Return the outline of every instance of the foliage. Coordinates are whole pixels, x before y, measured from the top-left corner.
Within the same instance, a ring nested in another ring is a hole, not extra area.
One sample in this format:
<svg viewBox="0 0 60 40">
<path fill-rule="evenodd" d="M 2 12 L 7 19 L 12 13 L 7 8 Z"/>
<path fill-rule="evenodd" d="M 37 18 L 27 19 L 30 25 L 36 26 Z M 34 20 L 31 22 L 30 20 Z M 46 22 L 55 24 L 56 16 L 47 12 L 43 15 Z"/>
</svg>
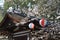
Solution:
<svg viewBox="0 0 60 40">
<path fill-rule="evenodd" d="M 13 5 L 11 1 L 9 2 L 5 2 L 4 5 L 4 10 L 6 10 L 11 6 Z"/>
<path fill-rule="evenodd" d="M 36 5 L 38 5 L 39 6 L 39 14 L 37 14 L 41 16 L 43 15 L 45 17 L 49 19 L 53 17 L 53 19 L 52 20 L 55 20 L 55 19 L 58 15 L 56 14 L 57 10 L 60 7 L 59 3 L 60 4 L 60 0 L 35 0 L 34 2 L 33 0 L 18 0 L 18 1 L 17 0 L 13 0 L 12 4 L 11 2 L 5 2 L 5 9 L 8 9 L 8 7 L 13 5 L 15 7 L 15 5 L 20 5 L 21 8 L 25 7 L 26 8 L 28 7 L 27 5 L 28 5 L 29 1 L 31 3 L 31 5 L 37 4 Z M 48 15 L 51 15 L 48 17 Z M 43 14 L 44 14 L 44 15 Z"/>
</svg>

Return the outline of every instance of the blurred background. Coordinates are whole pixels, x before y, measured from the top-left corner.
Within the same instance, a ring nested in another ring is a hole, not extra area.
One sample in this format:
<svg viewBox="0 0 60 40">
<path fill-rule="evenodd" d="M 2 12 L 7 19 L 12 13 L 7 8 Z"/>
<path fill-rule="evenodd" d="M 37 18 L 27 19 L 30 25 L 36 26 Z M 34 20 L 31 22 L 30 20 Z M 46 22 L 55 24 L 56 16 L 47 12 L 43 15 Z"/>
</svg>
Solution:
<svg viewBox="0 0 60 40">
<path fill-rule="evenodd" d="M 30 16 L 34 16 L 38 18 L 40 18 L 44 17 L 51 21 L 56 22 L 60 22 L 60 0 L 0 0 L 0 22 L 3 20 L 5 13 L 9 8 L 10 7 L 12 7 L 16 9 L 19 8 L 20 12 L 22 12 L 23 11 L 23 13 L 27 14 L 28 18 Z M 4 38 L 6 37 L 2 37 L 1 35 L 1 38 L 3 38 L 2 40 L 4 39 L 5 40 Z M 6 39 L 6 40 L 7 40 L 8 39 Z M 21 11 L 21 10 L 22 10 L 22 11 Z"/>
<path fill-rule="evenodd" d="M 10 7 L 12 7 L 16 9 L 19 7 L 20 13 L 21 11 L 21 10 L 29 16 L 31 16 L 29 15 L 35 16 L 39 18 L 41 18 L 43 16 L 48 19 L 56 22 L 60 20 L 60 7 L 59 3 L 60 5 L 60 0 L 0 0 L 1 1 L 0 4 L 0 9 L 5 11 Z M 2 11 L 1 10 L 1 12 L 2 12 Z"/>
</svg>

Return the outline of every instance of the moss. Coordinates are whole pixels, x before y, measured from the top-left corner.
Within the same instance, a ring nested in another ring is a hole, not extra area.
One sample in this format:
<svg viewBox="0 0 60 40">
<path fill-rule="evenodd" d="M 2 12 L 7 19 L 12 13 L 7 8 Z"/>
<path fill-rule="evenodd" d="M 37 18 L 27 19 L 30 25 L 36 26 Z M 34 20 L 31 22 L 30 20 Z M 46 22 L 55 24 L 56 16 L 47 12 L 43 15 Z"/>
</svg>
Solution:
<svg viewBox="0 0 60 40">
<path fill-rule="evenodd" d="M 3 17 L 0 11 L 0 24 L 3 19 Z"/>
</svg>

